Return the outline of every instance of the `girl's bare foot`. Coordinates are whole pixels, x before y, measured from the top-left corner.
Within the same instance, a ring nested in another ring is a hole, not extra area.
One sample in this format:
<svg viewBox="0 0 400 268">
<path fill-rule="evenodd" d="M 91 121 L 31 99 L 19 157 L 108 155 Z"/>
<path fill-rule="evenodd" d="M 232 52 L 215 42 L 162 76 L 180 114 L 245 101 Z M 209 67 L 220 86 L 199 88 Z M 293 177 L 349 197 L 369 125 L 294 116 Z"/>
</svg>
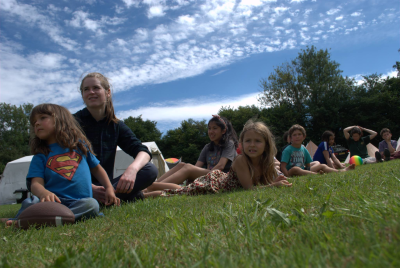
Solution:
<svg viewBox="0 0 400 268">
<path fill-rule="evenodd" d="M 354 170 L 355 168 L 355 164 L 351 164 L 351 165 L 347 167 L 344 169 L 345 171 Z"/>
<path fill-rule="evenodd" d="M 7 220 L 6 223 L 6 227 L 13 227 L 18 228 L 17 221 L 15 220 Z"/>
</svg>

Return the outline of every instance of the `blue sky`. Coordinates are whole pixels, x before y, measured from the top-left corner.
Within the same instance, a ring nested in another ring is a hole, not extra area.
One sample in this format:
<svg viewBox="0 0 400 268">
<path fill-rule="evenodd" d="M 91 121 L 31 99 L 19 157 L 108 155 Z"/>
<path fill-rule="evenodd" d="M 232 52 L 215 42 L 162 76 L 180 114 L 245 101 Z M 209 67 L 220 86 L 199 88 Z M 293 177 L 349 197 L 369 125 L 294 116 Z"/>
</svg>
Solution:
<svg viewBox="0 0 400 268">
<path fill-rule="evenodd" d="M 393 63 L 399 60 L 400 36 L 400 4 L 398 0 L 365 0 L 333 1 L 311 0 L 239 0 L 225 1 L 145 0 L 141 1 L 127 0 L 106 1 L 102 0 L 55 1 L 37 0 L 28 1 L 0 0 L 0 101 L 14 104 L 51 102 L 65 106 L 74 112 L 84 107 L 78 90 L 81 77 L 90 72 L 100 72 L 111 78 L 115 109 L 119 118 L 142 115 L 144 119 L 154 120 L 161 131 L 178 127 L 183 119 L 208 119 L 223 106 L 258 105 L 256 97 L 260 92 L 259 81 L 273 72 L 274 67 L 295 58 L 301 49 L 313 45 L 320 49 L 330 49 L 331 58 L 339 63 L 344 75 L 358 79 L 363 75 L 376 73 L 394 77 Z"/>
</svg>

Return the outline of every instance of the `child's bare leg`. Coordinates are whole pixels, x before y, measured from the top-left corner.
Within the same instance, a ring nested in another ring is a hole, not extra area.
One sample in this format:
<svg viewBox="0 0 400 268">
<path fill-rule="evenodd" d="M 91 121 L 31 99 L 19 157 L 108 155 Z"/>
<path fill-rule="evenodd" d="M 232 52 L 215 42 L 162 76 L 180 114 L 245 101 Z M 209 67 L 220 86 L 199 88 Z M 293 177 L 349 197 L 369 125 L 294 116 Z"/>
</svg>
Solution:
<svg viewBox="0 0 400 268">
<path fill-rule="evenodd" d="M 312 166 L 317 165 L 321 163 L 318 161 L 314 161 L 310 163 L 310 167 L 314 167 Z"/>
<path fill-rule="evenodd" d="M 312 171 L 304 170 L 298 167 L 293 167 L 287 172 L 289 173 L 289 177 L 296 176 L 300 176 L 314 174 L 318 174 Z"/>
<path fill-rule="evenodd" d="M 319 165 L 315 165 L 311 167 L 311 171 L 316 172 L 317 172 L 321 170 L 326 173 L 330 173 L 334 172 L 345 171 L 343 170 L 338 170 L 331 168 L 324 164 L 317 164 Z"/>
<path fill-rule="evenodd" d="M 157 197 L 161 195 L 162 191 L 153 191 L 155 192 L 145 193 L 144 194 L 144 198 L 146 198 L 153 197 L 153 198 Z"/>
<path fill-rule="evenodd" d="M 333 162 L 333 167 L 336 169 L 343 169 L 343 166 L 341 165 L 339 165 Z"/>
<path fill-rule="evenodd" d="M 192 181 L 201 176 L 208 174 L 211 170 L 201 168 L 190 164 L 185 164 L 182 168 L 167 178 L 166 178 L 161 182 L 166 182 L 170 183 L 181 184 L 186 180 Z"/>
<path fill-rule="evenodd" d="M 178 189 L 183 188 L 180 185 L 172 183 L 160 182 L 153 182 L 153 184 L 147 188 L 147 193 L 160 190 L 171 189 Z"/>
<path fill-rule="evenodd" d="M 157 179 L 157 182 L 160 182 L 164 180 L 173 174 L 178 171 L 187 164 L 182 162 L 180 163 L 179 163 L 174 167 L 167 172 L 162 175 L 161 177 Z"/>
</svg>

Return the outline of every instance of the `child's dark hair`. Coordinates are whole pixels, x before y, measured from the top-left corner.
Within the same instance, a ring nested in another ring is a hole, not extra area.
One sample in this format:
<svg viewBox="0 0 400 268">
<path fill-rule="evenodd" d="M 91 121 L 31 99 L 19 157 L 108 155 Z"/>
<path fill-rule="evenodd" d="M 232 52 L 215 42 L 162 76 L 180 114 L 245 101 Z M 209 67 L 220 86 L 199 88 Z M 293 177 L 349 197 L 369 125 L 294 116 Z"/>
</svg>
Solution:
<svg viewBox="0 0 400 268">
<path fill-rule="evenodd" d="M 94 72 L 88 74 L 83 78 L 81 82 L 80 89 L 81 95 L 83 95 L 83 83 L 86 78 L 93 77 L 99 79 L 100 82 L 102 87 L 106 90 L 111 90 L 111 85 L 108 80 L 109 79 L 100 73 Z M 118 123 L 119 119 L 116 117 L 111 95 L 109 96 L 111 97 L 107 97 L 106 101 L 105 112 L 108 123 L 115 122 L 113 123 Z"/>
<path fill-rule="evenodd" d="M 322 134 L 322 141 L 330 143 L 329 142 L 329 138 L 332 136 L 334 136 L 334 133 L 331 131 L 328 130 L 326 131 Z"/>
<path fill-rule="evenodd" d="M 47 143 L 34 135 L 34 129 L 36 121 L 36 116 L 43 114 L 51 116 L 54 118 L 55 126 L 55 141 L 63 148 L 67 148 L 71 151 L 76 150 L 80 150 L 85 156 L 89 150 L 93 154 L 91 147 L 91 144 L 84 134 L 78 123 L 69 111 L 64 107 L 54 104 L 45 103 L 35 106 L 32 110 L 30 116 L 30 123 L 32 127 L 31 132 L 33 135 L 30 141 L 30 149 L 32 154 L 42 154 L 47 155 L 50 153 L 50 149 Z"/>
<path fill-rule="evenodd" d="M 302 136 L 306 136 L 306 130 L 300 125 L 296 124 L 294 125 L 289 129 L 289 133 L 290 137 L 291 137 L 294 131 L 298 130 L 304 135 Z"/>
<path fill-rule="evenodd" d="M 221 140 L 219 142 L 220 147 L 224 147 L 226 143 L 230 140 L 234 143 L 235 147 L 236 150 L 238 146 L 238 138 L 236 133 L 230 121 L 227 119 L 218 115 L 213 115 L 213 117 L 209 120 L 208 125 L 212 122 L 216 123 L 218 127 L 220 127 L 222 131 L 226 129 L 226 131 L 222 136 Z M 210 142 L 210 145 L 209 150 L 212 151 L 214 150 L 214 142 Z"/>
<path fill-rule="evenodd" d="M 380 136 L 381 136 L 385 133 L 387 133 L 385 132 L 391 133 L 390 129 L 386 128 L 383 128 L 380 132 Z"/>
<path fill-rule="evenodd" d="M 350 133 L 351 137 L 353 134 L 359 134 L 361 137 L 362 133 L 362 132 L 360 128 L 359 127 L 355 127 L 351 129 Z"/>
<path fill-rule="evenodd" d="M 283 142 L 286 143 L 287 143 L 287 139 L 289 135 L 289 131 L 286 131 L 283 135 L 282 139 L 283 137 Z"/>
</svg>

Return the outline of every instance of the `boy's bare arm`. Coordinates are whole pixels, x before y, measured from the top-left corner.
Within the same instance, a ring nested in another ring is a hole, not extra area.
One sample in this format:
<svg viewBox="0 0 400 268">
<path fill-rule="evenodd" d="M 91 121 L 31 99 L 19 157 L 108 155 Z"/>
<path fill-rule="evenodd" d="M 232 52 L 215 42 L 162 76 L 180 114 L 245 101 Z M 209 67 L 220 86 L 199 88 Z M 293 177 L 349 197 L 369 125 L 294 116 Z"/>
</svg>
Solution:
<svg viewBox="0 0 400 268">
<path fill-rule="evenodd" d="M 389 152 L 392 154 L 392 152 L 393 154 L 396 150 L 397 149 L 392 146 L 390 138 L 389 139 L 384 141 L 387 143 Z M 383 152 L 382 153 L 383 155 Z"/>
<path fill-rule="evenodd" d="M 377 136 L 377 132 L 376 132 L 372 130 L 367 129 L 362 127 L 359 127 L 360 129 L 370 134 L 370 139 L 372 139 L 376 137 Z"/>
<path fill-rule="evenodd" d="M 350 138 L 350 134 L 349 131 L 355 127 L 358 127 L 356 126 L 350 126 L 348 127 L 343 130 L 345 138 L 346 138 L 346 140 Z"/>
</svg>

